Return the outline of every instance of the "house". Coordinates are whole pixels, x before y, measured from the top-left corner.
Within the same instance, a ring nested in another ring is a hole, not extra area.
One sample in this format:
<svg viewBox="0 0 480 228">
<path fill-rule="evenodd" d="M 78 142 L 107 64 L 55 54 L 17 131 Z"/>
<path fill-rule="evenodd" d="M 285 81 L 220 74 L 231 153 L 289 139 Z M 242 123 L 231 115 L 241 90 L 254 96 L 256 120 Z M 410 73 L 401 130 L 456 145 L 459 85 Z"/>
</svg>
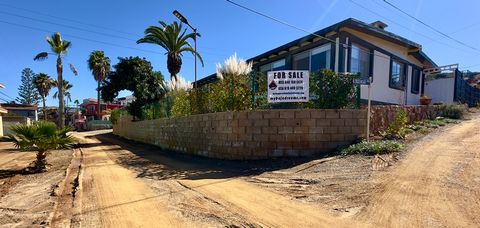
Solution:
<svg viewBox="0 0 480 228">
<path fill-rule="evenodd" d="M 8 110 L 8 113 L 18 116 L 28 118 L 34 121 L 38 121 L 38 109 L 37 105 L 27 105 L 12 103 L 3 103 L 1 104 L 0 104 L 4 109 Z"/>
<path fill-rule="evenodd" d="M 2 115 L 8 113 L 8 110 L 5 109 L 0 106 L 0 137 L 4 136 L 3 125 L 3 120 Z"/>
<path fill-rule="evenodd" d="M 84 114 L 87 118 L 88 119 L 94 119 L 98 114 L 98 106 L 97 99 L 89 98 L 88 99 L 84 99 L 83 103 L 81 105 L 85 110 Z M 119 109 L 125 106 L 121 105 L 123 104 L 115 103 L 105 103 L 101 100 L 100 104 L 102 112 L 101 113 L 103 118 L 104 115 L 109 116 L 108 111 L 108 110 L 112 110 Z"/>
<path fill-rule="evenodd" d="M 362 78 L 372 77 L 371 88 L 371 96 L 373 104 L 419 104 L 419 99 L 424 91 L 424 75 L 422 70 L 437 66 L 422 50 L 421 45 L 397 35 L 387 31 L 387 24 L 379 21 L 370 24 L 350 18 L 318 31 L 313 34 L 305 36 L 246 60 L 253 62 L 254 70 L 265 73 L 269 71 L 280 70 L 308 70 L 312 72 L 316 72 L 322 69 L 330 69 L 340 73 L 342 72 L 359 73 Z M 213 74 L 196 82 L 201 86 L 216 81 L 216 75 Z M 361 86 L 361 100 L 367 100 L 367 86 Z"/>
</svg>

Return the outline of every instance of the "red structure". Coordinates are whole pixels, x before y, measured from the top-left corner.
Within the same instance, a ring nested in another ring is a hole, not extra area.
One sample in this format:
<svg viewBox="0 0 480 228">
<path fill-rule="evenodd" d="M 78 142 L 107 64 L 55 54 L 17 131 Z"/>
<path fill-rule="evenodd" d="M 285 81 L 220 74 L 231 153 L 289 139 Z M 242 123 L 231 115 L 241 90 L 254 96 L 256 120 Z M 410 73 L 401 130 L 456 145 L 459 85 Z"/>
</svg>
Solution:
<svg viewBox="0 0 480 228">
<path fill-rule="evenodd" d="M 98 107 L 96 102 L 92 102 L 85 105 L 85 116 L 89 117 L 92 116 L 94 117 L 98 115 L 98 110 L 96 110 L 97 108 Z M 119 109 L 123 107 L 121 104 L 107 104 L 103 103 L 102 102 L 101 107 L 102 112 L 106 110 L 112 110 Z"/>
</svg>

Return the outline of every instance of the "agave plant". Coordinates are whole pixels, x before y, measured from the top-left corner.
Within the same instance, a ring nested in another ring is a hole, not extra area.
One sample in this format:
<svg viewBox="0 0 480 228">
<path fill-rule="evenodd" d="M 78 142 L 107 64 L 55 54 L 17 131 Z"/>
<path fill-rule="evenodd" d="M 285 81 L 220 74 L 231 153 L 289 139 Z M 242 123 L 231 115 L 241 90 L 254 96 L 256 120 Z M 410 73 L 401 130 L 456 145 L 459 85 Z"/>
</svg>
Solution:
<svg viewBox="0 0 480 228">
<path fill-rule="evenodd" d="M 53 122 L 40 121 L 30 125 L 21 124 L 10 127 L 12 134 L 5 137 L 7 141 L 13 142 L 15 146 L 23 151 L 37 151 L 36 159 L 31 166 L 26 168 L 25 171 L 32 173 L 47 171 L 47 163 L 46 159 L 47 153 L 51 150 L 67 148 L 70 148 L 75 142 L 73 138 L 66 133 L 72 129 L 68 128 L 58 129 Z"/>
</svg>

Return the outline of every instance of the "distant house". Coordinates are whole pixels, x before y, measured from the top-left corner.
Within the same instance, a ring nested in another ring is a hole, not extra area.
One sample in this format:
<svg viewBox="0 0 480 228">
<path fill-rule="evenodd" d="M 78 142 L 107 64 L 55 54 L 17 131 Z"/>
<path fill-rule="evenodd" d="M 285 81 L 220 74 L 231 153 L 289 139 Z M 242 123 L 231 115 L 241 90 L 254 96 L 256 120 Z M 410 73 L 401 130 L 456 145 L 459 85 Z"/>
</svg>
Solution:
<svg viewBox="0 0 480 228">
<path fill-rule="evenodd" d="M 7 110 L 0 106 L 0 137 L 3 136 L 4 136 L 3 125 L 3 120 L 2 116 L 7 113 L 8 113 L 8 110 Z"/>
<path fill-rule="evenodd" d="M 27 105 L 12 103 L 2 103 L 4 104 L 0 104 L 0 106 L 9 111 L 7 112 L 9 113 L 17 116 L 29 118 L 34 121 L 38 121 L 38 109 L 37 105 Z"/>
<path fill-rule="evenodd" d="M 317 72 L 322 69 L 330 69 L 339 73 L 343 72 L 358 73 L 365 78 L 372 77 L 372 102 L 379 104 L 419 104 L 419 99 L 424 91 L 424 76 L 422 70 L 437 66 L 422 50 L 421 45 L 385 30 L 387 25 L 379 20 L 371 24 L 350 18 L 318 31 L 313 35 L 308 35 L 263 53 L 247 60 L 253 62 L 253 68 L 257 71 L 265 73 L 269 71 L 282 70 L 308 70 L 312 72 Z M 198 81 L 198 87 L 216 81 L 216 75 L 213 74 Z M 367 86 L 361 86 L 361 99 L 367 99 Z"/>
<path fill-rule="evenodd" d="M 88 99 L 84 99 L 83 103 L 81 105 L 85 110 L 85 111 L 84 115 L 88 118 L 86 119 L 92 119 L 98 116 L 98 106 L 97 99 L 89 98 Z M 100 104 L 102 112 L 101 111 L 102 116 L 104 115 L 108 115 L 109 117 L 109 113 L 104 111 L 108 110 L 112 110 L 119 109 L 125 106 L 119 103 L 105 103 L 101 100 Z"/>
</svg>

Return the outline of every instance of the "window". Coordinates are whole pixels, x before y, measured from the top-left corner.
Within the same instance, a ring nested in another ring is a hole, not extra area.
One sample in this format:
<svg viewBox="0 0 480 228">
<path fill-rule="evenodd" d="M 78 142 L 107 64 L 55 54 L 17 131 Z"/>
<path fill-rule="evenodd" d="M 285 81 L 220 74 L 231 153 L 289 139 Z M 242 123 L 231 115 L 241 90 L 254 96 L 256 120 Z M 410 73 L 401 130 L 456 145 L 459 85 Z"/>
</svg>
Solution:
<svg viewBox="0 0 480 228">
<path fill-rule="evenodd" d="M 400 61 L 392 60 L 391 62 L 390 77 L 389 84 L 391 88 L 399 89 L 403 89 L 404 85 L 404 68 L 405 68 L 403 63 L 398 62 Z"/>
<path fill-rule="evenodd" d="M 364 48 L 356 44 L 352 44 L 351 50 L 350 67 L 350 72 L 353 73 L 359 73 L 361 78 L 367 78 L 371 76 L 370 67 L 370 50 Z"/>
<path fill-rule="evenodd" d="M 261 73 L 265 74 L 269 71 L 284 70 L 285 68 L 285 59 L 283 59 L 270 63 L 260 66 L 259 70 L 260 70 Z"/>
<path fill-rule="evenodd" d="M 420 93 L 419 92 L 420 84 L 420 70 L 413 68 L 412 67 L 412 72 L 411 89 L 411 93 L 416 94 Z"/>
<path fill-rule="evenodd" d="M 293 56 L 293 61 L 292 68 L 295 70 L 309 70 L 314 72 L 318 71 L 322 69 L 330 69 L 330 58 L 331 53 L 330 48 L 331 48 L 330 44 L 327 44 L 301 53 L 300 53 Z"/>
</svg>

